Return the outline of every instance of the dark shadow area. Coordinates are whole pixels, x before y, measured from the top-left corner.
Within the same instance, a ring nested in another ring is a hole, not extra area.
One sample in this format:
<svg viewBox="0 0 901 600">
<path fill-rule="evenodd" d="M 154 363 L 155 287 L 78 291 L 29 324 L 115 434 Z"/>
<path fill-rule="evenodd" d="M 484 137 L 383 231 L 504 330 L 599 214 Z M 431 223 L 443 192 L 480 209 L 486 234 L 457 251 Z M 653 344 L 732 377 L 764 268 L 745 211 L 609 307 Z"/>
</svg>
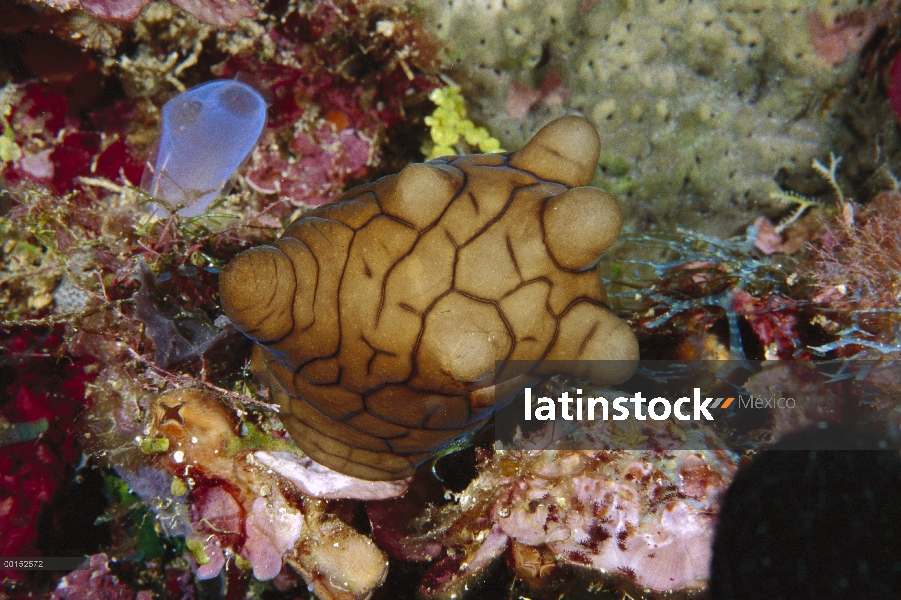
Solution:
<svg viewBox="0 0 901 600">
<path fill-rule="evenodd" d="M 901 585 L 901 460 L 897 449 L 876 450 L 881 440 L 865 431 L 831 424 L 790 434 L 759 456 L 746 468 L 739 472 L 724 498 L 715 539 L 709 590 L 710 600 L 776 600 L 874 598 L 896 598 Z M 796 450 L 792 448 L 836 447 L 861 449 L 857 450 Z"/>
</svg>

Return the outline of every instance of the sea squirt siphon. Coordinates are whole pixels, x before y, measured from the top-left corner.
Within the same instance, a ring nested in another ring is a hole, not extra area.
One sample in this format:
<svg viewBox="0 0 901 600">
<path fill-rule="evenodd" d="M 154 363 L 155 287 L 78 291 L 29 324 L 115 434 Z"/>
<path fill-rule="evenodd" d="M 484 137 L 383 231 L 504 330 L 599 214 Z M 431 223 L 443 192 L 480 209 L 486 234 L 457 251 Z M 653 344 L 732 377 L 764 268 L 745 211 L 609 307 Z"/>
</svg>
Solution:
<svg viewBox="0 0 901 600">
<path fill-rule="evenodd" d="M 142 179 L 141 188 L 164 204 L 153 204 L 157 216 L 168 216 L 173 209 L 182 217 L 195 217 L 204 213 L 227 188 L 235 173 L 246 161 L 259 139 L 266 121 L 266 102 L 260 93 L 247 84 L 234 80 L 217 80 L 200 85 L 171 98 L 162 108 L 161 129 Z"/>
</svg>

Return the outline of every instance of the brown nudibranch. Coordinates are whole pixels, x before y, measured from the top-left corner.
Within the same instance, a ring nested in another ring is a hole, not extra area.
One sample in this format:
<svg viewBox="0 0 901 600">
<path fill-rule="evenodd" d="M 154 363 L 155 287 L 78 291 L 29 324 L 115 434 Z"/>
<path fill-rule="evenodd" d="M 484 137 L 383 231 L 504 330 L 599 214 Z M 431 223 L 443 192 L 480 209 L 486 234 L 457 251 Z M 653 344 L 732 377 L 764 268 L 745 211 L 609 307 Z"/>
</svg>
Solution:
<svg viewBox="0 0 901 600">
<path fill-rule="evenodd" d="M 622 219 L 616 199 L 598 189 L 587 186 L 596 168 L 601 141 L 589 121 L 572 115 L 549 123 L 519 152 L 439 158 L 348 191 L 336 202 L 302 214 L 273 245 L 254 248 L 237 256 L 220 274 L 221 302 L 228 318 L 255 342 L 254 369 L 267 382 L 289 435 L 309 457 L 335 470 L 364 479 L 387 480 L 406 477 L 444 445 L 481 425 L 499 403 L 537 378 L 532 372 L 495 375 L 495 360 L 637 360 L 636 336 L 607 308 L 607 296 L 593 265 L 619 235 Z M 618 383 L 630 376 L 632 366 L 598 364 L 574 374 L 602 384 Z"/>
</svg>

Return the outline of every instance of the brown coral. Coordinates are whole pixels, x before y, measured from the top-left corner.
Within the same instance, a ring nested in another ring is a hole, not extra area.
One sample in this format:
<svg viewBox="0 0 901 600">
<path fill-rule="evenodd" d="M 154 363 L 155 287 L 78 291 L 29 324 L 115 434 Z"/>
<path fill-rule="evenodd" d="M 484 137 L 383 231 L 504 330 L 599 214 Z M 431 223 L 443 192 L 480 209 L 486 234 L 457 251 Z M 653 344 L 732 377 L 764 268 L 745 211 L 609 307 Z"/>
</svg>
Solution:
<svg viewBox="0 0 901 600">
<path fill-rule="evenodd" d="M 480 425 L 500 401 L 536 378 L 527 372 L 495 374 L 495 360 L 637 359 L 637 345 L 632 331 L 607 308 L 607 298 L 593 264 L 619 233 L 622 218 L 616 201 L 607 193 L 586 186 L 594 173 L 599 153 L 599 136 L 586 119 L 567 116 L 544 127 L 522 150 L 511 154 L 447 157 L 409 166 L 399 173 L 349 191 L 336 203 L 308 212 L 292 224 L 278 242 L 242 253 L 223 270 L 220 282 L 223 309 L 236 326 L 257 342 L 254 363 L 281 407 L 281 420 L 297 444 L 314 459 L 336 470 L 367 479 L 404 478 L 442 446 Z M 579 373 L 601 383 L 619 382 L 632 373 L 629 366 L 597 363 Z"/>
</svg>

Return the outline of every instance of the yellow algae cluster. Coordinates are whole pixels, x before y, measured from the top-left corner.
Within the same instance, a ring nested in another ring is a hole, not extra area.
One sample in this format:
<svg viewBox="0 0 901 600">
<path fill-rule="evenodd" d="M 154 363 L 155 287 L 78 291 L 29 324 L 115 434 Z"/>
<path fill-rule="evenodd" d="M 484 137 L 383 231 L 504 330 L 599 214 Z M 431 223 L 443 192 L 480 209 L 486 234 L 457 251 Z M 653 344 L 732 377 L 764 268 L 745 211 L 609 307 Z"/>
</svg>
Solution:
<svg viewBox="0 0 901 600">
<path fill-rule="evenodd" d="M 468 145 L 485 153 L 493 153 L 502 152 L 499 141 L 491 136 L 484 127 L 477 127 L 467 116 L 463 98 L 458 88 L 451 86 L 435 89 L 430 95 L 430 100 L 436 104 L 436 110 L 429 116 L 425 118 L 425 122 L 430 128 L 430 136 L 434 145 L 423 147 L 423 153 L 430 159 L 448 155 L 455 155 L 459 153 L 454 147 L 462 140 Z"/>
</svg>

